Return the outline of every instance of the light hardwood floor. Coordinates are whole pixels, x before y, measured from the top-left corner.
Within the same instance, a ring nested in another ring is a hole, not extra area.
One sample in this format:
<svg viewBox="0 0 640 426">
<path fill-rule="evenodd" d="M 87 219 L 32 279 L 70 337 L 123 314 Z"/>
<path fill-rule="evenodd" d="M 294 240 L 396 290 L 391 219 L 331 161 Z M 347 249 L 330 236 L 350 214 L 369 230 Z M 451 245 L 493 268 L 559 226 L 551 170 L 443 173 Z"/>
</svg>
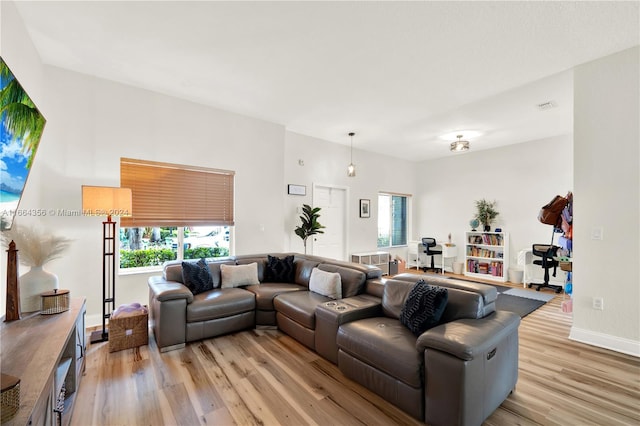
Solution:
<svg viewBox="0 0 640 426">
<path fill-rule="evenodd" d="M 93 425 L 273 425 L 277 424 L 358 425 L 419 424 L 418 422 L 359 385 L 343 377 L 337 367 L 275 329 L 257 329 L 189 344 L 184 349 L 160 354 L 151 333 L 148 346 L 109 354 L 106 342 L 88 346 L 86 372 L 80 387 L 71 424 L 80 426 Z M 516 391 L 486 420 L 485 425 L 640 425 L 640 359 L 568 340 L 572 315 L 560 312 L 560 302 L 568 296 L 558 295 L 553 300 L 523 319 L 520 328 L 519 377 Z"/>
</svg>

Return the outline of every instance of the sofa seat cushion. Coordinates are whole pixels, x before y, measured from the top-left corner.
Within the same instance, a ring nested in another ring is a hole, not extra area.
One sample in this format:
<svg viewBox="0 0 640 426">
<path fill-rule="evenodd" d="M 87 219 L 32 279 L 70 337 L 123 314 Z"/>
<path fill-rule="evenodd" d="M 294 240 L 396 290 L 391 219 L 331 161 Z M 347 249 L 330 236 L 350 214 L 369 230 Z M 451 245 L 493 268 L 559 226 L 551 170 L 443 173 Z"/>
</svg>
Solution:
<svg viewBox="0 0 640 426">
<path fill-rule="evenodd" d="M 408 328 L 401 324 L 399 320 L 387 317 L 374 317 L 343 324 L 339 327 L 337 338 L 338 347 L 344 352 L 414 388 L 422 387 L 423 363 L 423 353 L 416 350 L 416 338 Z"/>
<path fill-rule="evenodd" d="M 293 291 L 308 290 L 306 288 L 296 284 L 286 283 L 263 283 L 258 285 L 253 285 L 245 287 L 245 290 L 249 291 L 255 294 L 256 304 L 256 308 L 259 310 L 274 311 L 273 298 L 280 294 Z"/>
<path fill-rule="evenodd" d="M 276 311 L 295 321 L 299 324 L 309 329 L 315 330 L 315 311 L 317 306 L 325 302 L 332 300 L 328 297 L 309 291 L 297 291 L 278 295 L 274 300 L 274 306 Z"/>
<path fill-rule="evenodd" d="M 193 302 L 187 305 L 187 310 L 186 314 L 188 323 L 195 322 L 204 321 L 226 317 L 255 310 L 256 303 L 254 294 L 245 290 L 238 288 L 228 288 L 224 289 L 216 289 L 195 295 Z"/>
</svg>

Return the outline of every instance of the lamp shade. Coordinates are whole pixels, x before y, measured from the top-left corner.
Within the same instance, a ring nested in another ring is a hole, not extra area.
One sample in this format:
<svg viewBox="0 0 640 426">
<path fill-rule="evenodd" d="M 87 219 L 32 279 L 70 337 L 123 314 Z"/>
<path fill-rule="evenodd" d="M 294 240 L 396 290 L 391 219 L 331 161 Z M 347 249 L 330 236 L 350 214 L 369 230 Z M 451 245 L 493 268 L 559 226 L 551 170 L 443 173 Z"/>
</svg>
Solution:
<svg viewBox="0 0 640 426">
<path fill-rule="evenodd" d="M 82 185 L 82 205 L 83 215 L 88 216 L 106 216 L 110 218 L 112 216 L 132 216 L 132 190 L 128 188 L 112 187 L 92 186 Z"/>
</svg>

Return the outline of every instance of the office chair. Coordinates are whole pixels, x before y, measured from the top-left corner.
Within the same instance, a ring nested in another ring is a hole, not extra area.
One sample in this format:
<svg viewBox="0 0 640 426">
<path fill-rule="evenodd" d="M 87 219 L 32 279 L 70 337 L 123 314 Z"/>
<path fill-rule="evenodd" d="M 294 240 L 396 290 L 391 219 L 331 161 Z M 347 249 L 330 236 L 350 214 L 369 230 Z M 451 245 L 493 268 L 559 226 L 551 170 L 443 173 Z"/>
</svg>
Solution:
<svg viewBox="0 0 640 426">
<path fill-rule="evenodd" d="M 533 256 L 541 257 L 541 259 L 533 261 L 533 264 L 540 265 L 544 270 L 544 283 L 529 283 L 527 287 L 531 288 L 535 285 L 538 292 L 542 288 L 552 288 L 556 293 L 560 293 L 562 290 L 562 286 L 549 284 L 549 269 L 553 268 L 553 276 L 556 277 L 556 269 L 559 265 L 558 261 L 554 259 L 559 248 L 558 246 L 543 244 L 533 244 L 532 251 Z"/>
<path fill-rule="evenodd" d="M 431 256 L 431 264 L 430 268 L 428 267 L 422 267 L 423 271 L 425 272 L 429 269 L 436 269 L 434 265 L 434 255 L 442 255 L 442 250 L 431 250 L 431 248 L 437 246 L 435 238 L 431 238 L 423 237 L 422 240 L 422 244 L 424 248 L 423 252 L 429 256 Z"/>
</svg>

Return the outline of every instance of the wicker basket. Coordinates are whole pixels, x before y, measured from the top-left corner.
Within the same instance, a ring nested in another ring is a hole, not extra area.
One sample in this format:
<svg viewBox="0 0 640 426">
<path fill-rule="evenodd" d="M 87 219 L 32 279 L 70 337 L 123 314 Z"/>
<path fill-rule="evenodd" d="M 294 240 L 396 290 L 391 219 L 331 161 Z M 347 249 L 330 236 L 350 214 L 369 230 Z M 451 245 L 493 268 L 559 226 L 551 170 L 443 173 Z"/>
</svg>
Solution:
<svg viewBox="0 0 640 426">
<path fill-rule="evenodd" d="M 13 417 L 17 412 L 20 406 L 20 379 L 6 374 L 1 374 L 1 389 L 0 420 L 3 424 Z"/>
<path fill-rule="evenodd" d="M 120 318 L 111 318 L 109 321 L 109 351 L 113 352 L 136 347 L 148 344 L 148 312 L 140 312 L 139 314 Z"/>
<path fill-rule="evenodd" d="M 572 262 L 566 261 L 560 261 L 559 264 L 560 268 L 564 271 L 571 272 L 572 270 Z"/>
<path fill-rule="evenodd" d="M 40 314 L 47 315 L 61 313 L 69 310 L 69 306 L 70 296 L 69 290 L 61 290 L 55 289 L 52 291 L 46 292 L 41 294 L 41 309 Z"/>
</svg>

